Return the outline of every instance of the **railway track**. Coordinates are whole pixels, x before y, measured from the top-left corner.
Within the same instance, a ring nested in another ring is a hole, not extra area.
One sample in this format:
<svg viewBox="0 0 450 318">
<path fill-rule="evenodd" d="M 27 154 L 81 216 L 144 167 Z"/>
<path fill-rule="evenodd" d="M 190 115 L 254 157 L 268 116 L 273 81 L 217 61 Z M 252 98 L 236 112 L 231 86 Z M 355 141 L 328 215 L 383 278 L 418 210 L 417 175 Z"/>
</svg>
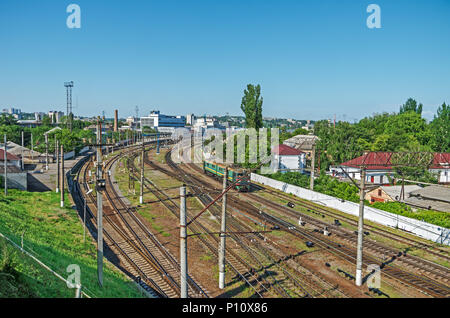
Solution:
<svg viewBox="0 0 450 318">
<path fill-rule="evenodd" d="M 450 262 L 450 257 L 446 251 L 436 246 L 425 243 L 415 239 L 397 235 L 384 229 L 369 224 L 365 224 L 365 228 L 370 230 L 372 232 L 383 236 L 398 242 L 403 243 L 408 245 L 408 249 L 419 249 L 442 259 L 445 261 Z M 257 190 L 261 190 L 279 198 L 294 203 L 311 211 L 322 214 L 347 223 L 356 227 L 358 222 L 352 218 L 336 213 L 331 210 L 300 199 L 286 194 L 280 193 L 265 186 L 258 184 L 252 184 L 252 187 Z"/>
<path fill-rule="evenodd" d="M 247 285 L 254 290 L 254 295 L 258 297 L 263 297 L 269 293 L 270 284 L 263 276 L 258 274 L 262 269 L 253 266 L 236 253 L 233 249 L 227 248 L 227 264 L 235 274 L 235 278 L 245 281 Z M 162 190 L 158 187 L 150 180 L 148 178 L 144 178 L 144 187 L 152 193 L 175 217 L 179 218 L 179 205 Z M 217 248 L 219 241 L 216 236 L 208 235 L 199 235 L 197 237 L 208 250 L 218 259 L 218 252 Z M 202 223 L 196 220 L 191 224 L 190 229 L 196 233 L 206 233 L 210 232 L 210 229 L 206 228 Z M 129 157 L 127 166 L 130 167 L 134 164 L 134 159 L 136 155 Z M 131 169 L 137 178 L 138 176 L 136 166 Z M 188 220 L 190 220 L 190 216 L 188 212 Z"/>
<path fill-rule="evenodd" d="M 380 264 L 382 267 L 382 273 L 406 285 L 412 286 L 426 294 L 435 297 L 450 297 L 450 289 L 444 282 L 448 280 L 447 269 L 430 262 L 423 263 L 422 259 L 416 260 L 407 255 L 408 261 L 415 271 L 422 271 L 422 275 L 418 275 L 399 268 L 389 262 L 382 262 L 374 257 L 365 254 L 364 261 L 364 265 L 373 264 Z M 345 247 L 329 239 L 326 239 L 323 235 L 314 232 L 310 233 L 302 229 L 297 228 L 297 226 L 284 221 L 280 219 L 275 219 L 265 213 L 262 213 L 252 205 L 242 200 L 237 200 L 232 197 L 230 201 L 234 200 L 238 208 L 247 210 L 245 211 L 251 214 L 274 225 L 279 226 L 297 236 L 301 236 L 305 239 L 309 239 L 313 241 L 324 248 L 332 249 L 334 254 L 354 264 L 356 259 L 356 252 L 353 248 Z M 263 204 L 269 205 L 279 211 L 285 213 L 288 209 L 271 201 L 265 200 Z M 380 253 L 384 246 L 375 243 L 370 246 L 365 244 L 366 247 L 376 253 Z M 203 183 L 203 188 L 211 190 L 216 190 L 210 185 Z M 424 272 L 435 276 L 434 280 L 423 276 Z M 345 237 L 352 243 L 355 241 L 349 237 Z M 397 255 L 393 255 L 391 261 L 397 259 Z M 322 230 L 324 225 L 329 226 L 329 224 L 320 224 Z M 261 201 L 260 198 L 251 198 L 257 201 Z"/>
<path fill-rule="evenodd" d="M 321 277 L 314 277 L 322 283 L 320 285 L 311 278 L 311 276 L 318 276 L 310 272 L 306 275 L 291 267 L 288 268 L 283 262 L 291 258 L 285 254 L 283 256 L 277 255 L 271 250 L 261 244 L 265 239 L 260 235 L 251 234 L 238 237 L 235 235 L 230 235 L 233 239 L 241 245 L 241 248 L 248 252 L 250 248 L 254 258 L 260 258 L 259 264 L 269 261 L 270 264 L 277 269 L 281 276 L 280 281 L 285 281 L 287 285 L 287 289 L 291 290 L 300 289 L 302 292 L 300 297 L 325 297 L 327 296 L 336 297 L 336 295 L 347 297 L 344 293 L 338 289 L 336 285 L 331 285 Z M 171 171 L 153 163 L 147 159 L 146 163 L 168 175 L 176 179 L 181 180 L 189 185 L 191 185 L 194 193 L 202 202 L 204 206 L 210 203 L 212 198 L 202 192 L 203 185 L 194 176 L 189 176 L 175 165 L 171 161 L 169 157 L 170 153 L 167 154 L 166 160 L 174 171 Z M 249 228 L 242 228 L 242 224 L 237 224 L 235 218 L 230 218 L 227 222 L 229 227 L 228 231 L 240 232 L 252 230 Z M 220 211 L 215 211 L 214 215 L 220 219 Z M 301 282 L 295 277 L 303 277 Z M 307 285 L 302 281 L 307 281 Z M 214 210 L 213 206 L 210 210 Z M 327 286 L 324 289 L 323 285 Z"/>
<path fill-rule="evenodd" d="M 111 250 L 115 251 L 132 277 L 142 285 L 150 287 L 154 296 L 159 297 L 179 297 L 180 293 L 179 278 L 179 271 L 177 271 L 176 261 L 146 228 L 135 214 L 134 210 L 128 207 L 119 196 L 108 173 L 106 173 L 106 179 L 107 185 L 103 195 L 106 200 L 104 207 L 104 228 L 105 242 Z M 76 187 L 80 197 L 85 196 L 89 188 L 88 173 L 91 163 L 87 162 L 78 170 Z M 105 166 L 107 172 L 124 154 L 141 149 L 132 148 L 127 149 L 107 160 Z M 92 203 L 88 203 L 88 211 L 92 220 L 95 224 L 97 213 L 94 194 L 90 192 L 89 197 Z M 189 286 L 192 295 L 199 297 L 207 297 L 207 293 L 190 279 Z"/>
</svg>

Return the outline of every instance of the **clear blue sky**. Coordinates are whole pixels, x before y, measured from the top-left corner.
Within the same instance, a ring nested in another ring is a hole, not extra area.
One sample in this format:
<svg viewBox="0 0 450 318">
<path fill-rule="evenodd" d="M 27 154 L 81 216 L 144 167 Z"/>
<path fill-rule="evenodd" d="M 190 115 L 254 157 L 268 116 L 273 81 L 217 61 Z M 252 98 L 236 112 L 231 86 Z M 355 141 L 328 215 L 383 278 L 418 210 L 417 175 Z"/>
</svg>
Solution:
<svg viewBox="0 0 450 318">
<path fill-rule="evenodd" d="M 141 116 L 154 108 L 168 114 L 241 114 L 240 102 L 247 83 L 261 84 L 264 99 L 263 116 L 305 119 L 339 118 L 352 121 L 377 112 L 397 110 L 410 96 L 424 104 L 424 117 L 431 119 L 438 106 L 445 102 L 450 103 L 450 1 L 378 0 L 363 1 L 355 0 L 185 0 L 181 1 L 55 0 L 0 0 L 0 107 L 16 107 L 26 111 L 65 110 L 65 81 L 74 81 L 74 113 L 87 116 L 100 114 L 103 109 L 110 118 L 117 107 L 120 117 L 133 115 L 135 106 L 139 104 Z M 71 2 L 81 6 L 82 29 L 68 29 L 66 8 Z M 366 7 L 374 2 L 381 7 L 381 29 L 368 29 Z"/>
</svg>

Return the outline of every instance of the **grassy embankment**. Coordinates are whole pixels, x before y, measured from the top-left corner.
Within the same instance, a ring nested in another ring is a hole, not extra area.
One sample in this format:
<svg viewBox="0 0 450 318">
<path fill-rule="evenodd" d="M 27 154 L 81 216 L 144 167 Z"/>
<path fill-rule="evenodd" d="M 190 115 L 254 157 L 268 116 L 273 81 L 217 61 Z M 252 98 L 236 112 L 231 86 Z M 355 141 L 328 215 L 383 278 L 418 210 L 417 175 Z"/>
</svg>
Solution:
<svg viewBox="0 0 450 318">
<path fill-rule="evenodd" d="M 104 287 L 100 288 L 97 282 L 96 257 L 96 245 L 87 232 L 86 243 L 83 245 L 83 226 L 78 217 L 76 210 L 72 209 L 67 196 L 65 208 L 59 208 L 59 194 L 51 192 L 36 193 L 14 190 L 10 190 L 8 197 L 0 196 L 0 232 L 7 236 L 20 246 L 21 236 L 24 232 L 24 249 L 29 252 L 63 277 L 67 278 L 70 273 L 66 272 L 67 266 L 71 264 L 79 264 L 81 271 L 81 282 L 84 292 L 93 297 L 141 297 L 140 293 L 131 281 L 111 264 L 105 261 L 104 270 Z M 33 297 L 74 297 L 75 290 L 67 288 L 66 284 L 29 257 L 13 246 L 4 239 L 0 237 L 0 297 L 18 297 L 22 298 Z"/>
</svg>

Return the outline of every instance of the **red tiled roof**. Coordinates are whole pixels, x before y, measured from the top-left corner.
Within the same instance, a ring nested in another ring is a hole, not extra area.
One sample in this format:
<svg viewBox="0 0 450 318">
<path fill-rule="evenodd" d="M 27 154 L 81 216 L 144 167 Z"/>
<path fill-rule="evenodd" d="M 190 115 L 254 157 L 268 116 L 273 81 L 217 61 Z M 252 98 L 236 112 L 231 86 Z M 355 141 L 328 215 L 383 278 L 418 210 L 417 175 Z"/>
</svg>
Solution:
<svg viewBox="0 0 450 318">
<path fill-rule="evenodd" d="M 7 160 L 20 160 L 20 158 L 15 155 L 11 154 L 12 153 L 7 152 Z M 4 161 L 4 149 L 0 149 L 0 161 Z"/>
<path fill-rule="evenodd" d="M 431 166 L 429 167 L 432 169 L 440 169 L 445 168 L 449 169 L 450 167 L 450 153 L 435 153 L 434 156 L 434 158 Z"/>
<path fill-rule="evenodd" d="M 296 149 L 286 145 L 282 144 L 273 148 L 272 152 L 275 154 L 284 155 L 299 155 L 303 153 L 302 151 Z"/>
<path fill-rule="evenodd" d="M 364 165 L 367 170 L 392 170 L 391 160 L 392 152 L 370 152 L 366 154 L 348 161 L 341 164 L 341 166 L 347 166 L 352 167 L 359 168 Z M 450 168 L 450 153 L 434 153 L 433 161 L 429 168 L 433 169 L 446 168 Z"/>
</svg>

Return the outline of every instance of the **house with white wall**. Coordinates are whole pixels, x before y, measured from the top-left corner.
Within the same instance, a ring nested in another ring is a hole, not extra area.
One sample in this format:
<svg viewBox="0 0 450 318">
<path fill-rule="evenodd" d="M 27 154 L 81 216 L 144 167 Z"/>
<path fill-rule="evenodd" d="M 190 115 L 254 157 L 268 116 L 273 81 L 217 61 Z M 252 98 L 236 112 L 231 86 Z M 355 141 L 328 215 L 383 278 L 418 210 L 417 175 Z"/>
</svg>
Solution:
<svg viewBox="0 0 450 318">
<path fill-rule="evenodd" d="M 330 174 L 335 177 L 344 179 L 348 177 L 348 176 L 356 180 L 361 180 L 361 167 L 366 166 L 366 182 L 369 183 L 383 185 L 388 185 L 394 176 L 394 170 L 391 163 L 392 152 L 369 152 L 361 156 L 353 159 L 352 159 L 337 166 L 330 166 Z M 450 153 L 433 153 L 433 160 L 429 167 L 429 171 L 438 177 L 438 182 L 442 184 L 450 184 Z"/>
<path fill-rule="evenodd" d="M 278 171 L 283 172 L 291 171 L 295 172 L 299 172 L 303 173 L 304 169 L 306 165 L 306 153 L 289 146 L 282 144 L 277 146 L 272 149 L 273 163 L 277 168 Z"/>
</svg>

